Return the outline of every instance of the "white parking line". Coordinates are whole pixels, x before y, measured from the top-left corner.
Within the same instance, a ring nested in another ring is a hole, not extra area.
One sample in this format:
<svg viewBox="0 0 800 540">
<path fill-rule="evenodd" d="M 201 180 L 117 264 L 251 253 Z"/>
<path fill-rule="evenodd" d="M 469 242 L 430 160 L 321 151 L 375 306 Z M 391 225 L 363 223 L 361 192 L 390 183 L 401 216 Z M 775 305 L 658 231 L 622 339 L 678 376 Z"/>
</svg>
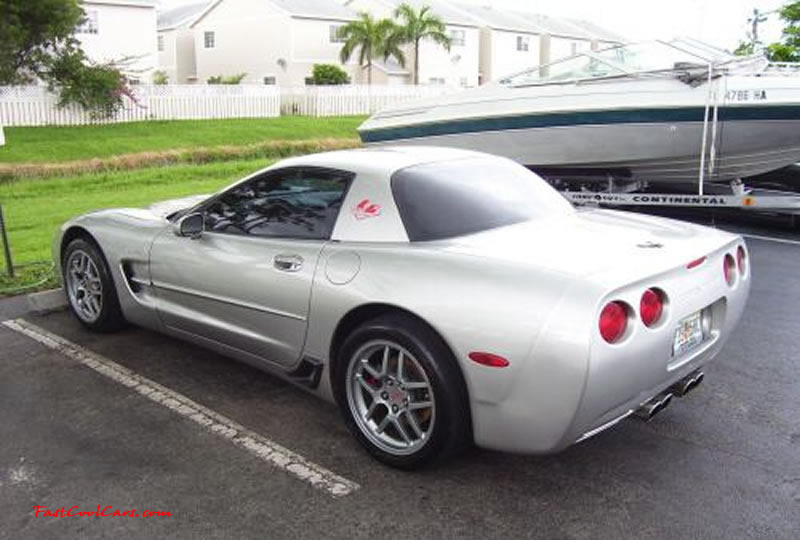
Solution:
<svg viewBox="0 0 800 540">
<path fill-rule="evenodd" d="M 759 240 L 769 241 L 787 244 L 796 245 L 800 245 L 800 241 L 786 239 L 774 237 L 770 237 L 757 235 L 740 233 L 743 237 L 756 239 Z"/>
<path fill-rule="evenodd" d="M 244 427 L 230 419 L 209 409 L 178 393 L 132 371 L 127 368 L 22 319 L 2 321 L 4 326 L 28 337 L 139 393 L 143 396 L 202 426 L 211 432 L 229 440 L 235 445 L 245 449 L 253 455 L 335 497 L 347 495 L 359 489 L 359 485 L 328 470 Z"/>
</svg>

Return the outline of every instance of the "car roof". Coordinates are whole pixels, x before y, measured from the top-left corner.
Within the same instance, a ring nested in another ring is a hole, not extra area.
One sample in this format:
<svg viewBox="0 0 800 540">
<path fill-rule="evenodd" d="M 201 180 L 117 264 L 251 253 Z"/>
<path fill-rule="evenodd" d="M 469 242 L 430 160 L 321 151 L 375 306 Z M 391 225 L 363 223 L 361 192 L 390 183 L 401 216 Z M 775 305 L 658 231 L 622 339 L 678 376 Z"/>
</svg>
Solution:
<svg viewBox="0 0 800 540">
<path fill-rule="evenodd" d="M 278 163 L 273 167 L 298 166 L 316 166 L 333 168 L 357 172 L 367 170 L 384 173 L 388 177 L 397 170 L 411 166 L 427 163 L 457 160 L 478 157 L 492 157 L 486 153 L 451 148 L 427 146 L 381 146 L 347 150 L 332 151 L 285 159 Z"/>
</svg>

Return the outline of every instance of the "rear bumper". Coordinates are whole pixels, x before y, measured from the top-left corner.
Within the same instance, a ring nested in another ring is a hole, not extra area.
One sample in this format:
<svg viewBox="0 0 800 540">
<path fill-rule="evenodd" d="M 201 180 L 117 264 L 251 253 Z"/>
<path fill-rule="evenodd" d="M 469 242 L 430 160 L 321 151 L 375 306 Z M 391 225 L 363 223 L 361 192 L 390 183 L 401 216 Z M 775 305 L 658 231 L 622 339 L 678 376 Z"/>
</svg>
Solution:
<svg viewBox="0 0 800 540">
<path fill-rule="evenodd" d="M 509 395 L 499 403 L 472 405 L 475 440 L 479 446 L 506 451 L 540 454 L 556 452 L 607 429 L 630 414 L 644 403 L 712 360 L 719 354 L 741 318 L 749 292 L 751 277 L 748 272 L 739 276 L 732 288 L 723 282 L 721 268 L 715 258 L 710 257 L 706 268 L 693 272 L 691 279 L 654 278 L 613 292 L 610 299 L 619 299 L 636 306 L 643 290 L 650 286 L 657 286 L 667 291 L 670 302 L 661 323 L 651 329 L 634 320 L 633 329 L 619 344 L 609 345 L 600 338 L 592 338 L 583 362 L 576 362 L 563 347 L 560 352 L 534 350 L 532 363 L 522 372 Z M 672 356 L 672 346 L 677 326 L 681 320 L 702 309 L 709 309 L 712 324 L 703 342 L 682 355 Z M 541 383 L 542 379 L 554 381 L 548 388 Z M 731 252 L 729 245 L 723 252 Z"/>
</svg>

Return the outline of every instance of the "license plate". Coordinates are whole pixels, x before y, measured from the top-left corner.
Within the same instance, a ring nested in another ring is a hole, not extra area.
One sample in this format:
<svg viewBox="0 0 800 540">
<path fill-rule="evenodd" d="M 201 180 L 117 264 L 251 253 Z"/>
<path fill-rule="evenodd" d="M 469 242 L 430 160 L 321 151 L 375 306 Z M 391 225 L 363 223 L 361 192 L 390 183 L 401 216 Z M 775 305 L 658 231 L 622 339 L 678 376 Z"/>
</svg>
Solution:
<svg viewBox="0 0 800 540">
<path fill-rule="evenodd" d="M 673 347 L 673 356 L 679 356 L 691 349 L 702 343 L 704 337 L 702 327 L 701 313 L 698 312 L 680 321 L 675 332 Z"/>
</svg>

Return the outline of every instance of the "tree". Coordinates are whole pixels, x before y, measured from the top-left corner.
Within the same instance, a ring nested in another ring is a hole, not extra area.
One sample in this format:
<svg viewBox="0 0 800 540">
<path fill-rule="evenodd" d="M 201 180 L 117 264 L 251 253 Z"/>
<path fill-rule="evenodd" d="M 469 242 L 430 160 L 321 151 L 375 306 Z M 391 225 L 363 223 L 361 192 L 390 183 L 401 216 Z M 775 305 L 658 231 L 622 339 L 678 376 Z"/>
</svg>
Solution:
<svg viewBox="0 0 800 540">
<path fill-rule="evenodd" d="M 123 107 L 123 97 L 129 98 L 134 104 L 138 101 L 127 85 L 124 75 L 112 64 L 90 64 L 82 53 L 61 56 L 56 59 L 51 68 L 49 75 L 48 89 L 59 92 L 59 106 L 65 106 L 72 103 L 79 105 L 96 118 L 108 118 L 113 116 Z"/>
<path fill-rule="evenodd" d="M 738 46 L 734 49 L 733 54 L 737 56 L 747 56 L 751 55 L 755 53 L 755 47 L 754 43 L 750 42 L 740 42 Z"/>
<path fill-rule="evenodd" d="M 348 84 L 350 81 L 346 72 L 339 66 L 331 64 L 314 64 L 312 72 L 311 84 L 316 85 L 339 85 Z"/>
<path fill-rule="evenodd" d="M 385 19 L 376 20 L 368 12 L 359 12 L 357 20 L 349 22 L 339 30 L 339 37 L 345 40 L 340 53 L 341 63 L 346 63 L 357 49 L 359 49 L 359 66 L 367 66 L 368 84 L 372 84 L 372 65 L 375 58 L 383 58 L 385 62 L 391 57 L 395 57 L 401 65 L 405 65 L 405 57 L 402 51 L 400 35 L 397 27 L 392 21 Z"/>
<path fill-rule="evenodd" d="M 431 12 L 430 6 L 424 6 L 418 10 L 406 2 L 395 8 L 394 17 L 402 21 L 400 35 L 403 42 L 413 44 L 414 64 L 414 84 L 419 84 L 419 46 L 421 41 L 430 40 L 442 46 L 449 52 L 452 42 L 451 38 L 447 34 L 444 22 Z"/>
<path fill-rule="evenodd" d="M 771 44 L 768 48 L 768 53 L 771 60 L 778 61 L 786 61 L 793 62 L 800 61 L 800 1 L 796 1 L 785 5 L 779 11 L 780 17 L 786 24 L 783 30 L 781 42 Z"/>
<path fill-rule="evenodd" d="M 76 0 L 2 0 L 0 15 L 0 85 L 25 84 L 46 76 L 56 58 L 77 54 L 80 49 L 78 41 L 74 36 L 74 30 L 84 17 L 83 11 Z"/>
<path fill-rule="evenodd" d="M 1 0 L 0 5 L 0 85 L 28 84 L 37 81 L 45 82 L 51 90 L 59 93 L 59 102 L 62 106 L 74 102 L 89 110 L 94 116 L 103 117 L 113 115 L 123 104 L 123 96 L 133 97 L 125 78 L 117 67 L 112 63 L 96 65 L 88 60 L 74 34 L 78 25 L 84 21 L 85 15 L 77 0 Z"/>
</svg>

